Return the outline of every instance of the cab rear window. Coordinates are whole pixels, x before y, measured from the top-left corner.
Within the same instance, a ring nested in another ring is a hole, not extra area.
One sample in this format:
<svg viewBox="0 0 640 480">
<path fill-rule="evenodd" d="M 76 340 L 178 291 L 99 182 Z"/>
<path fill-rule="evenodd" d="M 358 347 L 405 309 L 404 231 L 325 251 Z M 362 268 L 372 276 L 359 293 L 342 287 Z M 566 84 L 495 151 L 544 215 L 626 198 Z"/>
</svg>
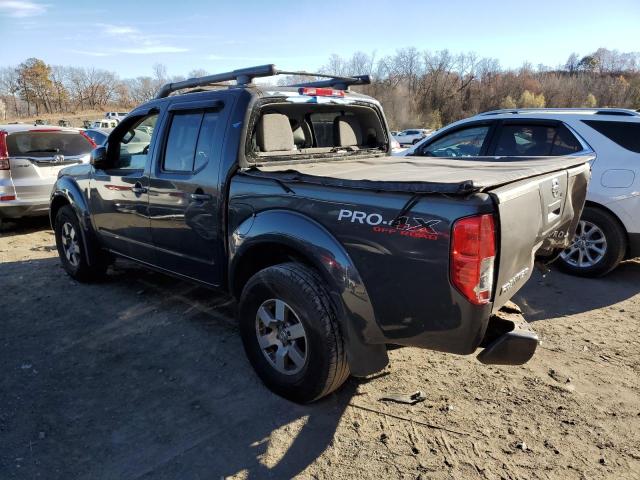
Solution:
<svg viewBox="0 0 640 480">
<path fill-rule="evenodd" d="M 640 123 L 634 122 L 604 121 L 596 120 L 584 120 L 583 122 L 620 146 L 636 153 L 640 153 Z"/>
<path fill-rule="evenodd" d="M 83 155 L 88 153 L 92 150 L 92 146 L 88 139 L 78 133 L 73 132 L 53 131 L 28 131 L 24 132 L 17 132 L 9 134 L 6 138 L 9 156 L 13 157 L 20 156 L 25 156 L 37 158 L 51 157 L 55 155 L 74 156 Z"/>
</svg>

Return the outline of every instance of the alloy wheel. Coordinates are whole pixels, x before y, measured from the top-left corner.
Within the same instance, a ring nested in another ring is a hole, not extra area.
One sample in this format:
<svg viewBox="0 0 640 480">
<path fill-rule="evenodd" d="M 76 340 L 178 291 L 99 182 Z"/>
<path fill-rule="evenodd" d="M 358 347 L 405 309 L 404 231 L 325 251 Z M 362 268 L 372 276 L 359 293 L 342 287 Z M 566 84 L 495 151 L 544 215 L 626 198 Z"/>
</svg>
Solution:
<svg viewBox="0 0 640 480">
<path fill-rule="evenodd" d="M 284 375 L 292 375 L 298 373 L 304 366 L 307 360 L 308 344 L 304 327 L 295 311 L 286 303 L 279 299 L 269 299 L 262 303 L 256 314 L 256 332 L 258 343 L 265 357 L 273 368 Z"/>
<path fill-rule="evenodd" d="M 67 260 L 72 266 L 77 267 L 80 262 L 80 251 L 79 238 L 72 224 L 68 222 L 65 222 L 62 227 L 61 236 L 63 251 Z"/>
<path fill-rule="evenodd" d="M 595 224 L 585 220 L 580 220 L 577 228 L 575 237 L 571 246 L 562 252 L 560 256 L 567 264 L 580 268 L 588 268 L 593 266 L 602 260 L 606 253 L 607 247 L 607 242 L 606 237 L 602 229 Z"/>
</svg>

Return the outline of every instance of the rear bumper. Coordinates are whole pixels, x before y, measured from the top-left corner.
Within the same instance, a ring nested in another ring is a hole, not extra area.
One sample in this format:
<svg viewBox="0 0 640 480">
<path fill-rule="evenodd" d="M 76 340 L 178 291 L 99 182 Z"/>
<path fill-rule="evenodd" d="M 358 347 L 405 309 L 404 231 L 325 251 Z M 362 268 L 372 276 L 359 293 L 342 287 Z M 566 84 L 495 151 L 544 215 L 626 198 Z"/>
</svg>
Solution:
<svg viewBox="0 0 640 480">
<path fill-rule="evenodd" d="M 29 216 L 33 216 L 46 215 L 49 209 L 49 198 L 40 198 L 42 199 L 24 200 L 16 200 L 0 202 L 0 219 L 5 218 L 19 218 Z"/>
<path fill-rule="evenodd" d="M 515 304 L 509 303 L 490 319 L 486 334 L 480 346 L 484 348 L 477 356 L 478 361 L 486 364 L 509 365 L 521 365 L 529 361 L 533 356 L 539 343 L 539 339 L 536 333 L 531 329 Z"/>
</svg>

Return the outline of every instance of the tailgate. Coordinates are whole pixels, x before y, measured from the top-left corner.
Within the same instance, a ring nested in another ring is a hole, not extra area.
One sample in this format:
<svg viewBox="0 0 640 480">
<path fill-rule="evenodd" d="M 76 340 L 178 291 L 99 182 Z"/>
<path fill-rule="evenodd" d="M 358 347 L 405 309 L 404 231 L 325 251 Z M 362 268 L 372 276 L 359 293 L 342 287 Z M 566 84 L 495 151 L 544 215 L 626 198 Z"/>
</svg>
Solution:
<svg viewBox="0 0 640 480">
<path fill-rule="evenodd" d="M 531 275 L 536 255 L 548 255 L 555 250 L 568 247 L 572 239 L 585 202 L 590 172 L 590 163 L 519 181 L 498 188 L 490 192 L 496 203 L 499 215 L 499 250 L 498 271 L 493 308 L 496 312 L 522 287 Z"/>
</svg>

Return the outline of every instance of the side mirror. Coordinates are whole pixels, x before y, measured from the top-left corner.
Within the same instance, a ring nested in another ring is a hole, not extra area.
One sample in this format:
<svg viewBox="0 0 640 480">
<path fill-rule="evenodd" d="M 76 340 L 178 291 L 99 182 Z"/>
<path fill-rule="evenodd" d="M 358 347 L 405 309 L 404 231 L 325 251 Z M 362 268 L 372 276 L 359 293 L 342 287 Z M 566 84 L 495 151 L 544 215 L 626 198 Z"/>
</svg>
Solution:
<svg viewBox="0 0 640 480">
<path fill-rule="evenodd" d="M 96 168 L 102 169 L 106 168 L 108 163 L 107 158 L 107 148 L 103 146 L 99 146 L 92 150 L 90 157 L 90 164 Z"/>
</svg>

